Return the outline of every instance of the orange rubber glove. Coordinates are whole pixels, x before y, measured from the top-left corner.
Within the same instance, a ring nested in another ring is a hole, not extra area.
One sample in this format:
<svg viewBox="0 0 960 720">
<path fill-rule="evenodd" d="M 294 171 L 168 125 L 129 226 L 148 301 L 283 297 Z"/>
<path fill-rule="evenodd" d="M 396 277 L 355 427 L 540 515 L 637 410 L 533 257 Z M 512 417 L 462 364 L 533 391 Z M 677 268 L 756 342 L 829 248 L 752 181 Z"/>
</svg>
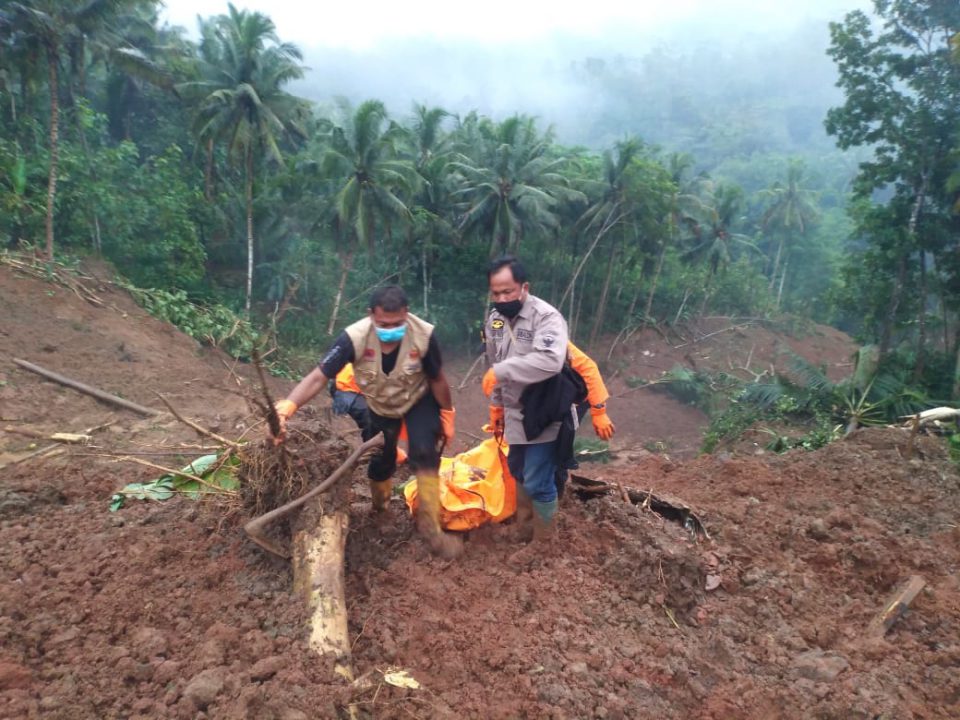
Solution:
<svg viewBox="0 0 960 720">
<path fill-rule="evenodd" d="M 442 431 L 447 445 L 450 445 L 454 441 L 455 435 L 455 414 L 456 412 L 454 408 L 448 409 L 440 409 L 440 416 Z"/>
<path fill-rule="evenodd" d="M 280 444 L 286 439 L 286 425 L 287 421 L 296 411 L 298 407 L 294 402 L 288 399 L 284 399 L 276 402 L 274 408 L 280 423 L 280 432 L 278 437 L 274 437 L 271 432 L 270 436 L 275 446 Z"/>
<path fill-rule="evenodd" d="M 489 368 L 482 378 L 482 389 L 485 396 L 489 397 L 497 383 L 497 379 L 492 368 Z"/>
<path fill-rule="evenodd" d="M 482 428 L 484 432 L 489 432 L 499 436 L 503 433 L 504 421 L 504 408 L 500 406 L 489 405 L 489 423 Z"/>
<path fill-rule="evenodd" d="M 408 454 L 404 450 L 404 449 L 398 446 L 396 450 L 396 463 L 398 466 L 402 465 L 406 462 L 408 458 Z"/>
<path fill-rule="evenodd" d="M 612 438 L 617 430 L 607 414 L 605 407 L 601 408 L 591 407 L 590 411 L 592 418 L 593 426 L 597 436 L 603 440 L 608 441 Z"/>
</svg>

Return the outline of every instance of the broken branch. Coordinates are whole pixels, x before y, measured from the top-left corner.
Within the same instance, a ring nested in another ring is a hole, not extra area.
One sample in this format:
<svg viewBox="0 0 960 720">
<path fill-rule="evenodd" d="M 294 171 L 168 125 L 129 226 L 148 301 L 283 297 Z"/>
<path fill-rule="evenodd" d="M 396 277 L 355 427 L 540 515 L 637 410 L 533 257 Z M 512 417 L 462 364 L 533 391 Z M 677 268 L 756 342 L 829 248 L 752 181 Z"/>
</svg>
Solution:
<svg viewBox="0 0 960 720">
<path fill-rule="evenodd" d="M 146 416 L 154 416 L 160 414 L 159 410 L 152 409 L 110 394 L 86 384 L 69 378 L 24 360 L 13 358 L 14 364 L 60 384 L 74 389 L 108 403 L 125 408 Z"/>
<path fill-rule="evenodd" d="M 215 440 L 220 443 L 234 449 L 238 449 L 240 444 L 223 437 L 189 420 L 180 414 L 172 405 L 165 396 L 159 393 L 155 393 L 160 399 L 175 418 L 184 424 L 193 429 L 201 435 Z"/>
</svg>

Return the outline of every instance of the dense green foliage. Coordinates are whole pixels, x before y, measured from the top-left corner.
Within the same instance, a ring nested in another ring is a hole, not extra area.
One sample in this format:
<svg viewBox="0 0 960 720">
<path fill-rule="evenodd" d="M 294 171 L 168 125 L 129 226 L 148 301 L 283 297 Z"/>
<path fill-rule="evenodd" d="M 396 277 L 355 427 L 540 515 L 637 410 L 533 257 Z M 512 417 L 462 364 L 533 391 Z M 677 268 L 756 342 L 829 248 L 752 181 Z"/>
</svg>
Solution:
<svg viewBox="0 0 960 720">
<path fill-rule="evenodd" d="M 484 266 L 492 254 L 512 250 L 530 262 L 534 291 L 562 308 L 576 340 L 602 354 L 602 337 L 624 337 L 643 323 L 676 323 L 710 314 L 770 317 L 784 311 L 820 321 L 837 322 L 880 345 L 881 353 L 913 364 L 913 381 L 923 383 L 957 351 L 960 267 L 956 261 L 960 71 L 946 39 L 960 32 L 956 3 L 876 0 L 873 18 L 857 11 L 831 27 L 832 48 L 845 101 L 825 118 L 841 149 L 855 149 L 866 157 L 849 198 L 850 156 L 825 148 L 808 106 L 787 104 L 773 109 L 785 133 L 775 139 L 755 115 L 737 118 L 732 86 L 693 82 L 689 59 L 661 53 L 638 66 L 590 59 L 577 66 L 585 81 L 623 92 L 597 133 L 608 145 L 599 151 L 562 146 L 549 128 L 520 113 L 501 119 L 414 104 L 410 118 L 391 117 L 382 101 L 310 103 L 290 93 L 288 83 L 304 74 L 299 50 L 280 39 L 267 15 L 226 6 L 224 14 L 201 20 L 198 43 L 159 23 L 153 0 L 24 0 L 0 5 L 0 233 L 7 245 L 105 254 L 136 285 L 155 288 L 171 308 L 186 300 L 230 306 L 284 345 L 315 348 L 362 311 L 368 289 L 385 280 L 407 288 L 415 311 L 436 322 L 445 345 L 474 349 L 486 302 Z M 643 98 L 686 72 L 690 97 L 658 112 Z"/>
</svg>

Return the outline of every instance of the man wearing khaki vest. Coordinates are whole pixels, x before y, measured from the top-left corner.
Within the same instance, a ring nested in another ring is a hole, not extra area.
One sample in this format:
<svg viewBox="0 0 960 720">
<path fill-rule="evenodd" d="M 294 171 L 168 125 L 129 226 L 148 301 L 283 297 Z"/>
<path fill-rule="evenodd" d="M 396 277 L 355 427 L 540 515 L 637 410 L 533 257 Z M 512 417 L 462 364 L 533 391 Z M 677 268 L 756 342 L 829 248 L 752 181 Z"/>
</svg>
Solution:
<svg viewBox="0 0 960 720">
<path fill-rule="evenodd" d="M 277 403 L 277 412 L 284 429 L 286 421 L 297 409 L 317 395 L 348 363 L 353 363 L 356 381 L 370 409 L 370 422 L 364 433 L 364 440 L 383 432 L 385 445 L 371 459 L 368 469 L 374 511 L 383 511 L 392 491 L 391 478 L 397 465 L 397 443 L 402 424 L 406 424 L 409 447 L 409 464 L 417 477 L 420 502 L 416 526 L 435 553 L 447 557 L 457 556 L 463 547 L 460 538 L 443 532 L 440 524 L 439 477 L 440 454 L 444 444 L 452 442 L 454 435 L 454 413 L 450 388 L 443 372 L 440 350 L 431 325 L 409 312 L 406 294 L 397 286 L 386 286 L 374 291 L 370 299 L 368 316 L 346 328 L 314 370 L 301 380 L 287 398 Z"/>
</svg>

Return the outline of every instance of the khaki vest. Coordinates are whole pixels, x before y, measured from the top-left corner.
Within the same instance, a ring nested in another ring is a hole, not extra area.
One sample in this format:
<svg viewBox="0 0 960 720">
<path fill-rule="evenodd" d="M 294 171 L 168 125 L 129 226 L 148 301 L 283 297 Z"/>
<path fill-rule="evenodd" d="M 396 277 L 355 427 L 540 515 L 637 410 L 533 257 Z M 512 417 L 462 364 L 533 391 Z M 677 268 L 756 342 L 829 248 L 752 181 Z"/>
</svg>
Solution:
<svg viewBox="0 0 960 720">
<path fill-rule="evenodd" d="M 423 366 L 423 359 L 427 352 L 433 325 L 408 312 L 404 338 L 399 345 L 396 365 L 390 374 L 383 374 L 381 347 L 372 320 L 368 317 L 349 326 L 345 330 L 352 343 L 354 351 L 354 365 L 356 382 L 373 412 L 380 416 L 394 418 L 403 417 L 412 406 L 425 395 L 430 387 Z"/>
</svg>

